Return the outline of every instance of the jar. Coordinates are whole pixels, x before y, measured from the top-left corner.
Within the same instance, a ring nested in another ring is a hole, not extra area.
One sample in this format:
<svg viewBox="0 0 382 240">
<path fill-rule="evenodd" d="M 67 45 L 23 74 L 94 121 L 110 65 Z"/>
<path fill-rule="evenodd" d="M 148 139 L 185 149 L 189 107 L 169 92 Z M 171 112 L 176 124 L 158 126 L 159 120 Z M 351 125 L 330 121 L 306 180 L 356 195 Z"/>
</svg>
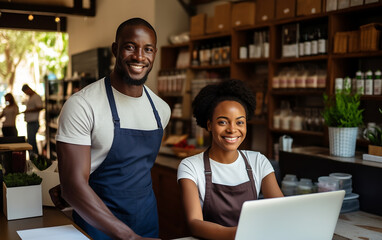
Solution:
<svg viewBox="0 0 382 240">
<path fill-rule="evenodd" d="M 333 191 L 339 190 L 339 180 L 333 177 L 327 176 L 322 176 L 318 178 L 318 192 L 322 192 Z"/>
<path fill-rule="evenodd" d="M 284 195 L 287 196 L 295 195 L 296 194 L 297 184 L 297 179 L 296 175 L 288 174 L 286 174 L 283 179 L 282 184 L 282 185 L 281 189 Z"/>
</svg>

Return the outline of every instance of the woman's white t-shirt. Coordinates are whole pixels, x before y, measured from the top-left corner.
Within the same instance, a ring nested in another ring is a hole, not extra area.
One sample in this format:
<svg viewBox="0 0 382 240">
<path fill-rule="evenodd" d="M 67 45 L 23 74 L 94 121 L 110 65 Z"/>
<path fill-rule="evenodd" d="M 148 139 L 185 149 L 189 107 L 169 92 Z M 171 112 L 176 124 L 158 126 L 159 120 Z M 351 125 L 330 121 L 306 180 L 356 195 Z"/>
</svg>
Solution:
<svg viewBox="0 0 382 240">
<path fill-rule="evenodd" d="M 225 164 L 217 162 L 210 158 L 210 162 L 212 175 L 212 183 L 230 186 L 235 186 L 248 181 L 249 179 L 243 158 L 240 153 L 237 160 L 230 164 Z M 196 185 L 198 189 L 201 206 L 203 207 L 203 205 L 205 194 L 205 179 L 204 168 L 203 153 L 201 153 L 182 160 L 178 168 L 177 179 L 179 180 L 184 178 L 192 180 Z M 252 169 L 257 195 L 259 195 L 262 179 L 272 172 L 275 172 L 271 164 L 267 158 L 259 152 L 251 151 L 242 151 L 246 157 Z"/>
</svg>

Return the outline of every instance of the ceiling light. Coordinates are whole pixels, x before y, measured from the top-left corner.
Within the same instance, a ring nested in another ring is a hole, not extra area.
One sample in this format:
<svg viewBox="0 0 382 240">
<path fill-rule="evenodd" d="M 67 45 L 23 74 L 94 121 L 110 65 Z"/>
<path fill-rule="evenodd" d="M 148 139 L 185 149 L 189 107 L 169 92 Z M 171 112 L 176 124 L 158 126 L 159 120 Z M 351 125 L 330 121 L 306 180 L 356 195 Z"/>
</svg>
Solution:
<svg viewBox="0 0 382 240">
<path fill-rule="evenodd" d="M 31 13 L 28 17 L 29 22 L 30 21 L 33 21 L 34 17 Z"/>
<path fill-rule="evenodd" d="M 60 17 L 56 17 L 55 20 L 56 23 L 60 22 Z"/>
</svg>

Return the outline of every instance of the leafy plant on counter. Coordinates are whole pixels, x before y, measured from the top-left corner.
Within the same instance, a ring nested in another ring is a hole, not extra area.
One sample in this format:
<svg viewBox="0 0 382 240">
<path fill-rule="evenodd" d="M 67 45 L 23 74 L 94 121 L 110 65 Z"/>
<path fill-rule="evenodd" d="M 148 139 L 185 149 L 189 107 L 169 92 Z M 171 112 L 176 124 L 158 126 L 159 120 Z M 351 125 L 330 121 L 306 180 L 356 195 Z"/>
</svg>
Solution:
<svg viewBox="0 0 382 240">
<path fill-rule="evenodd" d="M 330 127 L 358 127 L 363 125 L 363 117 L 362 113 L 364 110 L 360 108 L 360 94 L 352 94 L 350 87 L 341 91 L 337 91 L 336 95 L 330 96 L 324 94 L 324 104 L 323 117 L 325 120 L 325 124 Z"/>
<path fill-rule="evenodd" d="M 5 184 L 8 188 L 13 187 L 28 186 L 33 185 L 37 185 L 41 184 L 42 180 L 41 176 L 40 178 L 36 173 L 33 173 L 30 175 L 26 173 L 10 173 L 4 176 L 4 182 Z"/>
<path fill-rule="evenodd" d="M 373 130 L 369 129 L 366 132 L 366 136 L 369 142 L 373 145 L 378 146 L 382 146 L 382 128 L 380 126 L 376 126 Z M 382 109 L 379 109 L 379 110 L 382 115 Z"/>
<path fill-rule="evenodd" d="M 41 171 L 42 171 L 48 168 L 52 163 L 52 161 L 44 156 L 43 155 L 39 155 L 33 154 L 35 155 L 31 155 L 31 160 L 34 165 Z"/>
</svg>

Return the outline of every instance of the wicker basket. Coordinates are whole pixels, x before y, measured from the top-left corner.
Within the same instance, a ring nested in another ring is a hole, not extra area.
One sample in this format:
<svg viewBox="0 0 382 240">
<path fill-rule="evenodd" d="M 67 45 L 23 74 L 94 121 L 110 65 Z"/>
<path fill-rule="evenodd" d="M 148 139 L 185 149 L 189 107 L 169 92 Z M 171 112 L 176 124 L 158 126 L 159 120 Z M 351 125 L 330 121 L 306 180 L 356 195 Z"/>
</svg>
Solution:
<svg viewBox="0 0 382 240">
<path fill-rule="evenodd" d="M 378 23 L 371 23 L 366 25 L 360 26 L 360 50 L 363 51 L 375 51 L 379 50 L 380 46 L 380 37 L 382 26 L 382 24 Z"/>
</svg>

